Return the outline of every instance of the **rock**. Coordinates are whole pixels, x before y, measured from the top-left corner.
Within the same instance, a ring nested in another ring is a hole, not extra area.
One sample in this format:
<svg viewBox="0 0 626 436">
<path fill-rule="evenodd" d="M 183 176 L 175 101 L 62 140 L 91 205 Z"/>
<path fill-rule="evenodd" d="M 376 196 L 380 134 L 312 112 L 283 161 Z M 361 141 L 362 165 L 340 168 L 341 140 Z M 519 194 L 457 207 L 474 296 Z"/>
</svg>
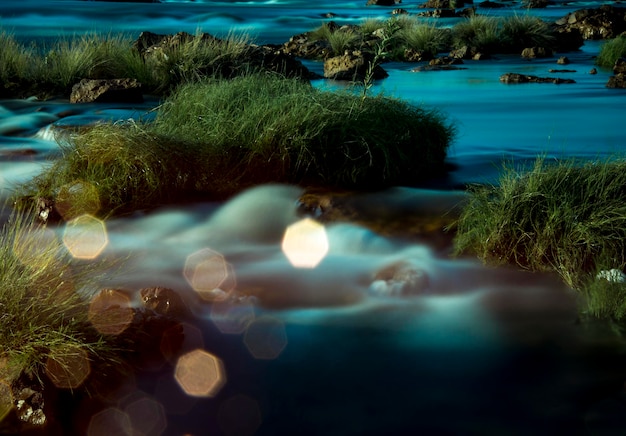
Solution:
<svg viewBox="0 0 626 436">
<path fill-rule="evenodd" d="M 70 103 L 107 102 L 119 102 L 138 103 L 143 102 L 143 97 L 141 91 L 141 84 L 136 79 L 124 78 L 120 79 L 83 79 L 71 88 Z"/>
<path fill-rule="evenodd" d="M 454 65 L 464 64 L 463 63 L 462 59 L 453 57 L 443 56 L 431 60 L 429 63 L 430 66 Z"/>
<path fill-rule="evenodd" d="M 500 76 L 500 81 L 507 84 L 530 83 L 552 83 L 556 84 L 571 83 L 575 83 L 574 79 L 548 78 L 544 78 L 532 75 L 527 75 L 515 73 L 507 73 Z"/>
<path fill-rule="evenodd" d="M 310 39 L 310 32 L 306 32 L 291 37 L 282 47 L 283 52 L 287 54 L 302 58 L 315 60 L 328 58 L 332 53 L 332 49 L 329 42 L 325 40 Z M 334 22 L 329 22 L 328 25 L 329 25 Z"/>
<path fill-rule="evenodd" d="M 524 48 L 522 51 L 521 56 L 526 59 L 539 58 L 544 58 L 552 56 L 552 51 L 550 48 L 542 47 L 531 47 L 529 48 Z"/>
<path fill-rule="evenodd" d="M 429 61 L 434 57 L 430 51 L 417 51 L 410 48 L 406 48 L 403 54 L 403 60 L 406 62 L 414 62 Z"/>
<path fill-rule="evenodd" d="M 401 8 L 397 8 L 397 9 L 392 10 L 391 14 L 394 15 L 407 15 L 410 13 L 405 9 Z"/>
<path fill-rule="evenodd" d="M 596 68 L 592 68 L 589 72 L 589 74 L 593 75 L 597 74 L 597 70 Z"/>
<path fill-rule="evenodd" d="M 618 58 L 615 62 L 613 68 L 613 73 L 616 74 L 622 74 L 626 73 L 626 58 Z"/>
<path fill-rule="evenodd" d="M 283 45 L 267 45 L 259 46 L 250 44 L 245 52 L 237 59 L 217 63 L 213 66 L 208 66 L 198 73 L 208 76 L 216 75 L 228 78 L 233 77 L 250 68 L 274 72 L 290 77 L 309 79 L 316 77 L 294 56 L 300 56 L 300 53 L 292 53 Z M 221 44 L 225 41 L 206 33 L 194 35 L 185 32 L 169 35 L 156 34 L 149 32 L 142 32 L 133 45 L 147 63 L 152 64 L 155 68 L 168 61 L 168 52 L 175 50 L 178 46 L 192 42 L 211 44 Z"/>
<path fill-rule="evenodd" d="M 547 0 L 524 0 L 523 3 L 524 7 L 529 8 L 545 8 L 551 3 Z"/>
<path fill-rule="evenodd" d="M 566 65 L 570 63 L 570 59 L 565 56 L 561 56 L 557 61 L 557 64 L 564 65 Z"/>
<path fill-rule="evenodd" d="M 381 6 L 393 6 L 402 2 L 402 0 L 368 0 L 366 4 L 366 6 L 372 6 L 370 5 Z"/>
<path fill-rule="evenodd" d="M 606 87 L 611 88 L 615 88 L 626 89 L 626 74 L 622 73 L 621 73 L 614 76 L 611 76 L 608 81 L 606 85 Z"/>
<path fill-rule="evenodd" d="M 407 262 L 401 261 L 392 264 L 382 269 L 375 274 L 369 289 L 370 294 L 383 297 L 398 296 L 408 296 L 423 295 L 428 288 L 429 284 L 428 276 L 423 270 Z"/>
<path fill-rule="evenodd" d="M 571 69 L 550 69 L 549 72 L 552 73 L 575 73 L 578 71 Z"/>
<path fill-rule="evenodd" d="M 365 55 L 359 51 L 353 51 L 353 52 L 327 59 L 324 63 L 324 77 L 337 80 L 341 80 L 358 81 L 363 80 L 366 76 L 371 61 L 370 57 Z M 374 80 L 384 78 L 388 76 L 387 72 L 379 65 L 375 65 L 373 76 Z"/>
<path fill-rule="evenodd" d="M 610 5 L 603 5 L 598 8 L 592 9 L 581 9 L 570 13 L 555 22 L 556 27 L 563 31 L 567 31 L 575 29 L 581 33 L 583 39 L 589 39 L 593 40 L 614 38 L 626 30 L 626 8 L 617 7 Z"/>
<path fill-rule="evenodd" d="M 431 11 L 421 12 L 415 15 L 422 17 L 443 18 L 449 18 L 456 17 L 455 11 L 452 9 L 435 9 Z"/>
<path fill-rule="evenodd" d="M 613 69 L 614 76 L 610 77 L 605 87 L 612 88 L 619 88 L 623 89 L 626 88 L 626 58 L 618 58 L 615 62 Z"/>
<path fill-rule="evenodd" d="M 439 9 L 449 9 L 454 8 L 452 5 L 453 1 L 456 4 L 458 3 L 453 0 L 427 0 L 426 2 L 419 5 L 418 8 Z M 462 7 L 462 0 L 460 5 L 457 7 Z"/>
<path fill-rule="evenodd" d="M 505 7 L 505 5 L 501 3 L 495 2 L 493 2 L 489 0 L 485 0 L 485 1 L 479 3 L 478 6 L 482 8 L 491 8 L 495 9 L 497 8 L 501 8 Z"/>
<path fill-rule="evenodd" d="M 188 317 L 191 313 L 186 305 L 178 293 L 172 289 L 163 287 L 152 287 L 150 288 L 145 288 L 140 290 L 140 298 L 142 303 L 145 308 L 163 316 L 169 316 L 180 320 Z"/>
</svg>

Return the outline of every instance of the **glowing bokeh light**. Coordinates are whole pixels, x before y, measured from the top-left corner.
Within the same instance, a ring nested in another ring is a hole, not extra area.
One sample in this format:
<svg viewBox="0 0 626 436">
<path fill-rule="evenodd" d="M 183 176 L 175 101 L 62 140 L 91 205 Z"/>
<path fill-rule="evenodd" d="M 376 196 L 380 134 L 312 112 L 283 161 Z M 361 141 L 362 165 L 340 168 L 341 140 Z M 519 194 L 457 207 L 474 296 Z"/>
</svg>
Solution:
<svg viewBox="0 0 626 436">
<path fill-rule="evenodd" d="M 138 435 L 159 435 L 163 434 L 167 425 L 166 417 L 163 405 L 154 399 L 148 397 L 144 397 L 136 400 L 124 408 L 124 410 L 128 416 L 135 434 Z"/>
<path fill-rule="evenodd" d="M 120 291 L 111 289 L 103 289 L 91 299 L 88 316 L 91 323 L 101 334 L 119 335 L 129 326 L 133 319 L 134 315 L 130 299 L 126 294 Z"/>
<path fill-rule="evenodd" d="M 85 214 L 77 217 L 67 222 L 65 228 L 63 235 L 63 242 L 66 247 L 72 256 L 78 259 L 94 259 L 98 257 L 108 244 L 108 235 L 104 222 L 93 216 Z"/>
<path fill-rule="evenodd" d="M 214 397 L 224 385 L 226 381 L 226 375 L 221 360 L 208 352 L 200 349 L 196 349 L 181 356 L 178 360 L 175 369 L 175 379 L 186 394 L 195 397 Z"/>
<path fill-rule="evenodd" d="M 257 401 L 249 396 L 241 394 L 237 394 L 222 402 L 218 411 L 218 422 L 225 435 L 232 435 L 245 436 L 255 434 L 262 422 L 262 415 Z"/>
<path fill-rule="evenodd" d="M 91 417 L 87 431 L 87 436 L 109 436 L 113 435 L 120 436 L 127 435 L 129 436 L 134 435 L 131 421 L 128 415 L 120 409 L 114 407 L 110 407 L 97 413 Z"/>
<path fill-rule="evenodd" d="M 89 358 L 87 352 L 82 349 L 73 349 L 65 354 L 55 353 L 55 355 L 48 357 L 45 367 L 45 372 L 56 387 L 64 389 L 75 389 L 82 385 L 89 375 L 91 368 Z"/>
<path fill-rule="evenodd" d="M 327 235 L 324 226 L 311 218 L 305 218 L 291 225 L 286 230 L 282 242 L 282 251 L 293 266 L 297 268 L 314 268 L 321 262 L 328 252 L 329 246 Z"/>
<path fill-rule="evenodd" d="M 101 207 L 98 190 L 95 186 L 87 182 L 81 181 L 77 181 L 62 186 L 59 190 L 54 203 L 55 208 L 65 221 L 69 221 L 83 214 L 95 215 Z"/>
<path fill-rule="evenodd" d="M 244 335 L 244 343 L 250 353 L 257 359 L 271 360 L 277 358 L 287 345 L 288 340 L 283 322 L 273 317 L 267 316 L 263 316 L 256 319 L 249 324 Z"/>
<path fill-rule="evenodd" d="M 3 380 L 0 380 L 0 423 L 6 417 L 13 408 L 14 404 L 12 403 L 14 402 L 12 390 L 9 384 Z"/>
<path fill-rule="evenodd" d="M 216 327 L 224 334 L 240 334 L 244 332 L 249 324 L 255 317 L 254 306 L 249 300 L 235 303 L 227 302 L 214 302 L 211 308 L 210 318 Z"/>
<path fill-rule="evenodd" d="M 229 265 L 221 254 L 207 247 L 192 254 L 187 257 L 183 273 L 186 280 L 202 299 L 209 301 L 217 301 L 225 299 L 228 292 L 234 288 L 235 281 L 232 266 Z"/>
</svg>

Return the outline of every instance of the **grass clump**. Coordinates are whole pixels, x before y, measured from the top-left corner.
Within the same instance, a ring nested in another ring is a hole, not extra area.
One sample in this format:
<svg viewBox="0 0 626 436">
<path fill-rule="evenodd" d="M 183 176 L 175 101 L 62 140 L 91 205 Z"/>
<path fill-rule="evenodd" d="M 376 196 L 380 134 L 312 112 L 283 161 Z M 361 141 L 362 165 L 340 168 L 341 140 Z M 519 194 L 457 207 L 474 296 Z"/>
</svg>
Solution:
<svg viewBox="0 0 626 436">
<path fill-rule="evenodd" d="M 521 52 L 524 48 L 533 47 L 553 47 L 555 39 L 549 24 L 545 21 L 538 17 L 526 14 L 520 15 L 516 14 L 506 18 L 502 22 L 500 33 L 503 47 L 501 50 L 514 53 Z"/>
<path fill-rule="evenodd" d="M 22 372 L 40 380 L 51 360 L 62 366 L 75 355 L 86 355 L 91 361 L 102 359 L 115 360 L 115 350 L 88 322 L 88 289 L 93 276 L 93 265 L 74 265 L 54 232 L 31 223 L 22 215 L 14 214 L 0 232 L 0 310 L 2 321 L 0 328 L 0 377 L 10 385 Z"/>
<path fill-rule="evenodd" d="M 451 33 L 449 29 L 438 27 L 434 24 L 419 23 L 414 20 L 412 25 L 407 25 L 401 28 L 398 33 L 398 37 L 400 44 L 405 50 L 410 49 L 415 51 L 428 53 L 432 56 L 434 56 L 450 47 L 451 37 Z"/>
<path fill-rule="evenodd" d="M 497 187 L 477 187 L 473 189 L 471 199 L 459 219 L 455 245 L 456 253 L 474 253 L 490 264 L 512 264 L 533 271 L 553 271 L 559 274 L 566 283 L 584 294 L 590 313 L 622 320 L 626 311 L 626 293 L 622 285 L 605 280 L 595 280 L 598 271 L 615 269 L 623 271 L 626 266 L 626 160 L 616 160 L 578 164 L 571 162 L 549 164 L 539 158 L 529 172 L 518 172 L 508 168 Z M 622 290 L 618 293 L 611 289 L 620 286 Z"/>
<path fill-rule="evenodd" d="M 600 51 L 596 59 L 596 65 L 603 67 L 612 68 L 614 65 L 616 60 L 622 57 L 626 57 L 626 36 L 621 35 L 602 44 Z"/>
<path fill-rule="evenodd" d="M 33 74 L 33 66 L 35 62 L 36 56 L 33 50 L 18 43 L 12 35 L 2 30 L 0 34 L 0 97 L 9 96 L 19 92 L 22 89 L 31 86 L 29 82 Z"/>
<path fill-rule="evenodd" d="M 71 137 L 62 146 L 62 156 L 24 189 L 30 197 L 58 198 L 64 187 L 78 184 L 95 186 L 102 203 L 101 213 L 134 210 L 181 198 L 181 193 L 206 193 L 216 196 L 230 195 L 253 184 L 272 182 L 285 182 L 363 188 L 374 188 L 402 184 L 413 184 L 444 171 L 444 159 L 455 130 L 438 111 L 413 106 L 403 101 L 382 96 L 373 96 L 363 99 L 353 93 L 321 91 L 300 80 L 283 78 L 272 74 L 254 74 L 227 80 L 212 80 L 179 86 L 158 108 L 155 120 L 143 123 L 103 124 Z"/>
<path fill-rule="evenodd" d="M 273 75 L 253 75 L 226 82 L 213 82 L 180 87 L 160 109 L 153 129 L 160 134 L 186 141 L 207 144 L 208 153 L 223 156 L 232 155 L 254 168 L 272 167 L 279 181 L 301 182 L 308 181 L 332 185 L 363 187 L 376 187 L 413 182 L 417 179 L 441 170 L 453 130 L 438 112 L 412 106 L 400 100 L 380 96 L 363 99 L 350 93 L 321 91 L 297 80 L 286 80 Z"/>
<path fill-rule="evenodd" d="M 475 48 L 477 51 L 487 53 L 496 53 L 501 44 L 500 33 L 501 19 L 497 17 L 486 16 L 482 15 L 473 15 L 455 25 L 452 29 L 453 46 L 457 47 L 461 47 L 465 46 Z"/>
</svg>

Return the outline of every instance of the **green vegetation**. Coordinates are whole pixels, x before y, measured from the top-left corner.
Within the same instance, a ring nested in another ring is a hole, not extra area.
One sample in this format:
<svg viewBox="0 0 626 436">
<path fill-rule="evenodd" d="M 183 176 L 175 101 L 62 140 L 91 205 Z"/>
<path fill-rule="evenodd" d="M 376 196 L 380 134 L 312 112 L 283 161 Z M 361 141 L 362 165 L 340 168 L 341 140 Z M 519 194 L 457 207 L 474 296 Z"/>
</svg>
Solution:
<svg viewBox="0 0 626 436">
<path fill-rule="evenodd" d="M 340 44 L 332 40 L 340 41 L 341 50 L 333 50 L 334 54 L 341 54 L 345 49 L 375 51 L 378 43 L 385 35 L 384 29 L 394 25 L 398 35 L 387 48 L 388 54 L 385 59 L 403 61 L 405 51 L 410 50 L 429 53 L 432 57 L 439 53 L 467 46 L 478 52 L 489 53 L 512 53 L 521 52 L 524 48 L 536 46 L 551 48 L 555 46 L 556 39 L 549 24 L 537 17 L 527 14 L 521 14 L 503 18 L 483 15 L 474 15 L 459 22 L 450 28 L 439 27 L 436 23 L 419 17 L 411 16 L 393 17 L 385 21 L 370 19 L 364 21 L 359 27 L 335 30 L 327 23 L 308 33 L 312 41 L 328 40 L 334 48 Z"/>
<path fill-rule="evenodd" d="M 614 65 L 616 60 L 622 57 L 626 57 L 626 36 L 623 35 L 607 41 L 602 44 L 600 51 L 596 60 L 596 65 L 603 67 L 612 68 Z"/>
<path fill-rule="evenodd" d="M 93 264 L 81 264 L 73 263 L 54 232 L 32 223 L 22 215 L 14 214 L 0 232 L 0 305 L 2 317 L 2 327 L 0 331 L 0 379 L 10 384 L 22 373 L 41 379 L 47 363 L 54 362 L 62 367 L 74 356 L 87 355 L 90 361 L 101 360 L 117 361 L 112 347 L 88 322 L 88 289 L 95 276 Z"/>
<path fill-rule="evenodd" d="M 626 266 L 626 161 L 619 159 L 603 162 L 593 162 L 579 165 L 575 162 L 549 164 L 540 158 L 527 173 L 506 169 L 498 187 L 477 187 L 472 190 L 472 197 L 459 219 L 455 247 L 456 253 L 474 253 L 490 264 L 512 264 L 533 271 L 553 271 L 559 274 L 565 282 L 585 296 L 586 311 L 591 315 L 626 321 L 626 284 L 595 279 L 599 271 L 614 269 L 623 270 Z"/>
<path fill-rule="evenodd" d="M 209 76 L 231 76 L 261 68 L 244 55 L 254 49 L 246 35 L 229 34 L 226 38 L 220 39 L 199 33 L 195 35 L 181 34 L 176 43 L 166 46 L 156 54 L 146 57 L 133 44 L 133 39 L 123 35 L 106 35 L 92 34 L 60 40 L 50 47 L 33 45 L 23 46 L 11 35 L 3 31 L 0 35 L 0 53 L 0 97 L 20 95 L 26 96 L 34 94 L 43 97 L 60 94 L 69 95 L 72 86 L 84 78 L 136 78 L 142 83 L 144 92 L 157 94 L 166 93 L 181 82 L 193 81 Z"/>
<path fill-rule="evenodd" d="M 449 29 L 438 27 L 434 24 L 423 24 L 413 20 L 410 25 L 404 26 L 399 32 L 399 38 L 403 49 L 410 49 L 415 51 L 428 53 L 434 56 L 450 47 L 451 33 Z"/>
<path fill-rule="evenodd" d="M 474 15 L 456 24 L 452 29 L 453 43 L 455 47 L 461 47 L 465 46 L 475 48 L 476 51 L 486 53 L 495 53 L 499 51 L 499 48 L 502 44 L 500 32 L 501 18 L 489 16 L 478 15 Z"/>
<path fill-rule="evenodd" d="M 62 145 L 62 156 L 24 189 L 32 197 L 58 198 L 63 188 L 78 183 L 97 187 L 103 214 L 152 206 L 173 199 L 181 198 L 181 193 L 206 193 L 216 196 L 229 195 L 253 184 L 268 182 L 284 182 L 364 188 L 374 188 L 402 184 L 414 184 L 427 177 L 442 173 L 447 149 L 455 131 L 437 111 L 416 107 L 397 99 L 374 95 L 364 99 L 352 93 L 321 91 L 304 82 L 271 74 L 254 74 L 228 80 L 215 79 L 181 86 L 159 107 L 154 122 L 103 124 L 69 137 Z"/>
</svg>

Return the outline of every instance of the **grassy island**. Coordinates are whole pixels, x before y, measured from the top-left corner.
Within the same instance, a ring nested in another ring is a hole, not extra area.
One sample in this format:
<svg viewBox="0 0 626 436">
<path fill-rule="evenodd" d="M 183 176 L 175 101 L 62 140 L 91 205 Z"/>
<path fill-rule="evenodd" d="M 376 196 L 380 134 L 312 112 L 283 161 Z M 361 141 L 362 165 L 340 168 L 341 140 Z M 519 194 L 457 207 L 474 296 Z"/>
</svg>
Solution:
<svg viewBox="0 0 626 436">
<path fill-rule="evenodd" d="M 506 170 L 497 187 L 480 186 L 473 188 L 471 199 L 460 217 L 455 242 L 456 253 L 474 253 L 490 265 L 511 264 L 533 271 L 555 271 L 569 285 L 580 292 L 584 299 L 584 310 L 587 314 L 624 323 L 626 319 L 626 284 L 621 282 L 619 273 L 612 277 L 604 278 L 610 270 L 623 271 L 626 266 L 626 161 L 619 159 L 590 163 L 564 162 L 552 163 L 540 158 L 529 171 Z"/>
<path fill-rule="evenodd" d="M 413 106 L 401 100 L 378 95 L 364 97 L 347 92 L 321 91 L 300 80 L 283 78 L 274 74 L 254 74 L 228 80 L 216 79 L 182 85 L 160 105 L 154 121 L 101 124 L 74 135 L 66 135 L 61 144 L 62 157 L 54 162 L 25 189 L 30 197 L 56 199 L 69 187 L 76 185 L 95 187 L 104 213 L 150 207 L 191 193 L 221 198 L 255 184 L 271 182 L 281 182 L 364 189 L 377 189 L 395 185 L 411 185 L 430 177 L 443 174 L 447 149 L 454 135 L 454 127 L 436 110 Z M 86 204 L 94 197 L 86 194 Z"/>
</svg>

